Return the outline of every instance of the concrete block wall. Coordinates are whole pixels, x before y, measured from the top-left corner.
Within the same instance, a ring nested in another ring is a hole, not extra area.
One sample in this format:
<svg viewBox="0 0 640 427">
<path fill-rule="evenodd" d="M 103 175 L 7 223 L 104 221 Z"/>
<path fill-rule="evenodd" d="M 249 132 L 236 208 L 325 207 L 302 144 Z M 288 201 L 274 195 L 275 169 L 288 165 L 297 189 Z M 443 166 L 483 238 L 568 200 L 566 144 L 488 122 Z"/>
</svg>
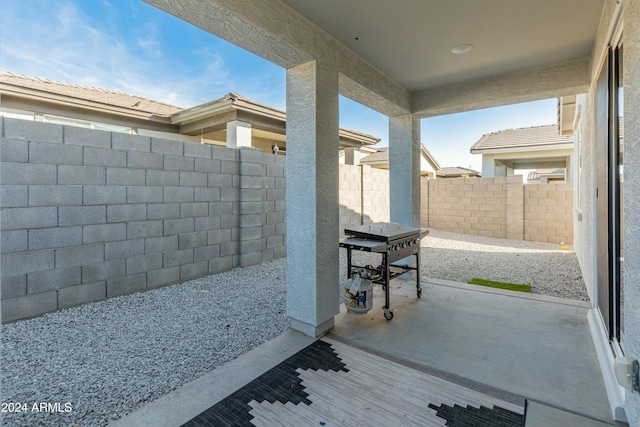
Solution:
<svg viewBox="0 0 640 427">
<path fill-rule="evenodd" d="M 390 197 L 389 172 L 388 170 L 372 168 L 368 166 L 363 166 L 363 188 L 365 197 L 364 200 L 364 215 L 372 222 L 388 222 L 390 219 Z"/>
<path fill-rule="evenodd" d="M 355 165 L 339 164 L 339 170 L 340 178 L 339 191 L 340 217 L 340 232 L 343 236 L 345 227 L 375 222 L 388 222 L 390 217 L 389 200 L 389 171 L 387 170 L 373 168 L 367 165 Z"/>
<path fill-rule="evenodd" d="M 362 190 L 362 166 L 358 166 L 345 164 L 339 164 L 339 218 L 340 234 L 344 235 L 344 228 L 353 225 L 358 225 L 362 224 L 363 218 L 362 199 L 363 195 Z"/>
<path fill-rule="evenodd" d="M 521 176 L 504 177 L 486 178 L 422 179 L 421 184 L 421 225 L 453 232 L 493 237 L 554 243 L 564 242 L 570 245 L 573 241 L 573 184 L 523 184 Z"/>
<path fill-rule="evenodd" d="M 507 188 L 508 180 L 512 177 L 497 177 L 495 178 L 469 178 L 437 179 L 425 181 L 429 184 L 422 187 L 421 199 L 426 201 L 428 205 L 428 226 L 443 230 L 460 233 L 503 238 L 507 238 Z"/>
<path fill-rule="evenodd" d="M 55 310 L 173 283 L 285 255 L 284 194 L 284 158 L 262 153 L 160 139 L 4 118 L 2 127 L 1 152 L 1 252 L 2 322 L 31 317 Z"/>
<path fill-rule="evenodd" d="M 565 242 L 572 245 L 574 232 L 573 217 L 573 184 L 529 184 L 524 187 L 524 206 L 525 240 L 553 243 Z"/>
</svg>

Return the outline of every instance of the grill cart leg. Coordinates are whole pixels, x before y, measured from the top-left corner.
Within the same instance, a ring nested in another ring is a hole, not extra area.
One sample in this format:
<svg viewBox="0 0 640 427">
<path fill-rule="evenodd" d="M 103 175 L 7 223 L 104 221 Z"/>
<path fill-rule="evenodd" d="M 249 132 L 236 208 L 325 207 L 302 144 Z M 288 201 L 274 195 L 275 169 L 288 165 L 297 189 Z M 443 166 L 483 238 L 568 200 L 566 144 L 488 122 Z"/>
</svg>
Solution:
<svg viewBox="0 0 640 427">
<path fill-rule="evenodd" d="M 383 260 L 385 279 L 384 278 L 385 300 L 385 304 L 383 307 L 384 312 L 384 316 L 387 320 L 391 320 L 393 317 L 393 311 L 389 308 L 390 292 L 390 268 L 387 254 L 383 254 Z"/>
<path fill-rule="evenodd" d="M 422 290 L 420 280 L 420 251 L 418 248 L 418 252 L 415 254 L 416 258 L 416 279 L 417 297 L 421 299 Z"/>
</svg>

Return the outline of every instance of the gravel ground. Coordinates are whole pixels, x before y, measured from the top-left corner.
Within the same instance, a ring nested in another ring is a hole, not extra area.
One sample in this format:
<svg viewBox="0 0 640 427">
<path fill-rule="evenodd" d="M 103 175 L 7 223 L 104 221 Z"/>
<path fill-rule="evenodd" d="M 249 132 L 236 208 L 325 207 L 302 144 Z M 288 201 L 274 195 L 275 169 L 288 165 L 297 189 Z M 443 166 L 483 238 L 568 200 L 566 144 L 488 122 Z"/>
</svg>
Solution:
<svg viewBox="0 0 640 427">
<path fill-rule="evenodd" d="M 426 245 L 429 249 L 422 253 L 422 277 L 429 277 L 467 283 L 472 278 L 477 278 L 511 283 L 531 285 L 531 293 L 585 301 L 589 299 L 576 256 L 571 247 L 564 251 L 559 244 L 552 244 L 464 235 L 436 230 L 430 230 L 429 236 L 426 240 Z"/>
<path fill-rule="evenodd" d="M 286 261 L 278 260 L 143 293 L 119 297 L 45 315 L 34 319 L 2 325 L 2 401 L 28 403 L 28 412 L 3 415 L 2 426 L 82 426 L 90 427 L 103 426 L 193 380 L 286 331 L 291 324 L 285 314 L 286 292 Z M 39 413 L 31 411 L 33 402 L 58 402 L 71 404 L 72 411 L 67 413 Z"/>
<path fill-rule="evenodd" d="M 24 413 L 3 413 L 2 426 L 103 426 L 193 380 L 286 331 L 290 324 L 286 316 L 286 261 L 282 259 L 139 294 L 129 295 L 48 314 L 34 319 L 2 325 L 2 403 L 27 403 Z M 422 276 L 464 282 L 473 277 L 532 285 L 532 292 L 572 299 L 588 300 L 574 252 L 560 250 L 558 245 L 475 237 L 431 230 L 422 259 Z M 355 252 L 355 263 L 378 265 L 380 256 Z M 346 252 L 341 250 L 341 282 L 346 283 Z M 33 411 L 33 403 L 50 402 L 49 412 Z"/>
</svg>

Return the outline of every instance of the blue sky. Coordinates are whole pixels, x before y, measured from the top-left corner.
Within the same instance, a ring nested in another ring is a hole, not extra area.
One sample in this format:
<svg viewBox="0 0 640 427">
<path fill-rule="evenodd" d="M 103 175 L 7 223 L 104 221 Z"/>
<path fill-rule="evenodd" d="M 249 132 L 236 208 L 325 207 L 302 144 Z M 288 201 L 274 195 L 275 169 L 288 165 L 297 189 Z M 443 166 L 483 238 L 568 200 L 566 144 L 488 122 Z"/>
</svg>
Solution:
<svg viewBox="0 0 640 427">
<path fill-rule="evenodd" d="M 229 92 L 236 92 L 253 100 L 285 110 L 285 70 L 218 38 L 137 0 L 2 0 L 0 18 L 0 70 L 66 82 L 121 91 L 183 107 L 189 107 L 217 99 Z M 481 170 L 480 156 L 470 154 L 469 149 L 483 134 L 503 129 L 556 123 L 556 100 L 548 100 L 523 105 L 456 114 L 422 120 L 422 141 L 442 166 L 461 166 Z M 381 137 L 383 145 L 387 145 L 388 127 L 387 117 L 341 96 L 340 105 L 340 125 Z"/>
</svg>

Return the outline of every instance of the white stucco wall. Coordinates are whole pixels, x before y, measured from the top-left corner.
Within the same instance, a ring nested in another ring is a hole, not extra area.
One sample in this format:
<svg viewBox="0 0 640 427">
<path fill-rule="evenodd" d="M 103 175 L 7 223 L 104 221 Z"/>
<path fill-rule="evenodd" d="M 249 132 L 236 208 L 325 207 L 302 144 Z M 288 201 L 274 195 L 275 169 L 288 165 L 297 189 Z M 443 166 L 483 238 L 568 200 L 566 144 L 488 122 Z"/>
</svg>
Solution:
<svg viewBox="0 0 640 427">
<path fill-rule="evenodd" d="M 595 305 L 595 268 L 596 264 L 595 225 L 595 202 L 596 183 L 594 145 L 594 130 L 593 100 L 595 89 L 592 89 L 588 95 L 578 95 L 578 104 L 584 113 L 576 130 L 578 134 L 576 138 L 580 140 L 576 148 L 582 166 L 579 171 L 577 179 L 578 190 L 574 202 L 574 234 L 576 254 L 582 271 L 583 277 L 591 300 Z"/>
<path fill-rule="evenodd" d="M 624 54 L 623 62 L 624 88 L 625 141 L 624 148 L 625 174 L 623 186 L 624 200 L 624 272 L 624 331 L 621 342 L 626 355 L 640 360 L 640 289 L 637 285 L 640 281 L 640 172 L 640 91 L 638 84 L 640 77 L 640 3 L 636 1 L 624 1 L 622 13 Z M 597 250 L 596 227 L 596 190 L 597 186 L 596 165 L 596 123 L 595 112 L 596 84 L 600 63 L 612 37 L 615 2 L 608 2 L 605 8 L 594 52 L 594 65 L 592 71 L 592 83 L 588 93 L 577 97 L 577 113 L 580 120 L 576 128 L 576 164 L 579 169 L 575 205 L 576 220 L 574 225 L 576 253 L 591 300 L 596 305 Z M 640 393 L 627 392 L 623 393 L 625 413 L 630 426 L 640 426 Z M 612 359 L 606 360 L 600 355 L 601 363 L 612 364 Z M 604 375 L 608 375 L 605 366 Z"/>
<path fill-rule="evenodd" d="M 420 158 L 420 168 L 421 174 L 422 176 L 425 172 L 430 174 L 431 178 L 436 178 L 436 171 L 434 167 L 430 164 L 424 156 L 425 155 L 421 155 Z"/>
<path fill-rule="evenodd" d="M 624 197 L 625 201 L 624 212 L 624 232 L 625 250 L 624 279 L 626 284 L 624 297 L 625 311 L 625 343 L 627 354 L 640 360 L 640 86 L 640 1 L 623 1 L 624 78 L 625 82 L 624 95 L 625 135 L 624 156 L 625 160 Z M 630 426 L 640 426 L 640 393 L 627 393 L 625 406 Z"/>
</svg>

